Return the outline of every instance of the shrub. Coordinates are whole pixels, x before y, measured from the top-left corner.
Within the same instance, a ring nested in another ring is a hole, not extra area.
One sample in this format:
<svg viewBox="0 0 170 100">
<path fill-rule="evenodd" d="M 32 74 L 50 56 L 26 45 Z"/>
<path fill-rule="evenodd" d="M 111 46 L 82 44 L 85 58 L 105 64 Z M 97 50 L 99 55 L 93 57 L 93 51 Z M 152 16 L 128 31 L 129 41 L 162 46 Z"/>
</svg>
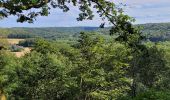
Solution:
<svg viewBox="0 0 170 100">
<path fill-rule="evenodd" d="M 20 46 L 27 47 L 31 47 L 35 44 L 35 40 L 33 39 L 27 39 L 23 41 L 20 41 L 18 45 Z"/>
<path fill-rule="evenodd" d="M 13 52 L 20 52 L 24 49 L 21 47 L 16 45 L 12 45 L 10 50 Z"/>
</svg>

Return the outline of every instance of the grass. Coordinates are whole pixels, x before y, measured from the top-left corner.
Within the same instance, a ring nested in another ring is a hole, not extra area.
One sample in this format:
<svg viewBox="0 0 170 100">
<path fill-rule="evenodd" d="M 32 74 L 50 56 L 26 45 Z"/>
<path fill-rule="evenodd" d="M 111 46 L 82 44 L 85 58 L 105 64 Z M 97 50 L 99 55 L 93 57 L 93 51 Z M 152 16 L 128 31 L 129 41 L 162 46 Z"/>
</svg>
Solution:
<svg viewBox="0 0 170 100">
<path fill-rule="evenodd" d="M 10 43 L 8 44 L 18 44 L 20 41 L 24 41 L 26 39 L 8 39 L 6 40 Z"/>
</svg>

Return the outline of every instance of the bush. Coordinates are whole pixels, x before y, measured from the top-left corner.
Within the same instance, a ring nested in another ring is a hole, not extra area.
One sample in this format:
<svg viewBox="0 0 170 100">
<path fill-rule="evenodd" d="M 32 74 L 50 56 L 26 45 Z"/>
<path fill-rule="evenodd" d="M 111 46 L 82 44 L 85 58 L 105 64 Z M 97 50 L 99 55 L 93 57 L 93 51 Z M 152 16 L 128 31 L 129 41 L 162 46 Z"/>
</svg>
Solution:
<svg viewBox="0 0 170 100">
<path fill-rule="evenodd" d="M 16 45 L 12 45 L 10 50 L 13 52 L 20 52 L 24 49 L 21 47 Z"/>
</svg>

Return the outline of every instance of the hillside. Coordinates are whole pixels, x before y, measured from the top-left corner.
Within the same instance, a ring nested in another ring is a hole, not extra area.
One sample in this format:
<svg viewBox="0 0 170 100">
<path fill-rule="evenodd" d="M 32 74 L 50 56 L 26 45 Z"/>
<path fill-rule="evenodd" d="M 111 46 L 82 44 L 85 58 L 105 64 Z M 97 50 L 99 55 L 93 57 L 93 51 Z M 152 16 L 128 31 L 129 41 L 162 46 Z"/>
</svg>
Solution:
<svg viewBox="0 0 170 100">
<path fill-rule="evenodd" d="M 51 27 L 35 28 L 31 28 L 21 27 L 19 28 L 1 28 L 0 31 L 1 32 L 0 35 L 5 36 L 9 38 L 27 38 L 38 37 L 42 37 L 48 39 L 54 39 L 52 40 L 59 39 L 66 39 L 74 37 L 78 37 L 76 36 L 82 31 L 94 31 L 98 30 L 98 27 Z M 5 30 L 7 31 L 4 31 Z"/>
<path fill-rule="evenodd" d="M 138 25 L 136 26 L 141 26 L 142 28 L 143 33 L 147 36 L 149 40 L 154 41 L 163 41 L 168 40 L 169 42 L 170 38 L 170 23 L 147 23 L 149 24 L 144 24 Z"/>
<path fill-rule="evenodd" d="M 0 28 L 0 34 L 1 36 L 5 36 L 9 38 L 29 38 L 40 37 L 48 39 L 57 40 L 61 39 L 64 40 L 73 40 L 79 36 L 79 33 L 83 31 L 88 32 L 97 32 L 106 35 L 110 34 L 109 33 L 109 28 L 99 29 L 101 28 L 95 27 L 49 27 L 35 28 L 31 28 L 21 27 L 17 28 L 13 27 L 15 28 Z M 142 31 L 146 37 L 150 40 L 155 42 L 157 41 L 161 41 L 170 40 L 170 23 L 147 23 L 149 24 L 145 24 L 135 25 L 142 27 Z"/>
</svg>

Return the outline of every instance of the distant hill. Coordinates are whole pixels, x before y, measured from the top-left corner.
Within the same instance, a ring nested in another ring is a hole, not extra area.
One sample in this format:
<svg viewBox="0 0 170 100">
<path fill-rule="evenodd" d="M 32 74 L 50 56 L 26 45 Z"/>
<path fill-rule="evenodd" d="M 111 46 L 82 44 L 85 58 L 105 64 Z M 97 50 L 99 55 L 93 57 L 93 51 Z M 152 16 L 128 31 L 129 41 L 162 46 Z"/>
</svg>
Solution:
<svg viewBox="0 0 170 100">
<path fill-rule="evenodd" d="M 78 34 L 83 31 L 88 32 L 97 32 L 106 35 L 110 34 L 109 33 L 109 28 L 106 28 L 102 29 L 98 27 L 51 27 L 33 28 L 19 27 L 15 27 L 13 28 L 0 28 L 0 36 L 5 36 L 9 38 L 28 38 L 41 37 L 43 38 L 56 40 L 57 39 L 71 39 L 76 38 L 80 35 Z M 158 42 L 156 41 L 161 41 L 170 40 L 170 23 L 147 23 L 149 24 L 145 24 L 135 25 L 142 27 L 142 31 L 145 36 L 151 41 Z"/>
<path fill-rule="evenodd" d="M 148 39 L 155 42 L 158 41 L 164 41 L 168 40 L 169 42 L 170 38 L 170 23 L 147 23 L 149 24 L 144 24 L 138 25 L 136 26 L 140 26 L 144 29 L 142 29 L 143 33 L 147 36 Z"/>
<path fill-rule="evenodd" d="M 21 27 L 19 28 L 0 28 L 0 35 L 1 35 L 5 36 L 4 35 L 9 38 L 28 38 L 37 37 L 41 37 L 49 39 L 62 39 L 66 38 L 69 39 L 67 38 L 77 37 L 80 32 L 84 31 L 88 32 L 86 31 L 95 31 L 99 29 L 98 27 L 51 27 L 35 28 L 31 28 Z M 4 31 L 5 30 L 7 31 Z"/>
</svg>

